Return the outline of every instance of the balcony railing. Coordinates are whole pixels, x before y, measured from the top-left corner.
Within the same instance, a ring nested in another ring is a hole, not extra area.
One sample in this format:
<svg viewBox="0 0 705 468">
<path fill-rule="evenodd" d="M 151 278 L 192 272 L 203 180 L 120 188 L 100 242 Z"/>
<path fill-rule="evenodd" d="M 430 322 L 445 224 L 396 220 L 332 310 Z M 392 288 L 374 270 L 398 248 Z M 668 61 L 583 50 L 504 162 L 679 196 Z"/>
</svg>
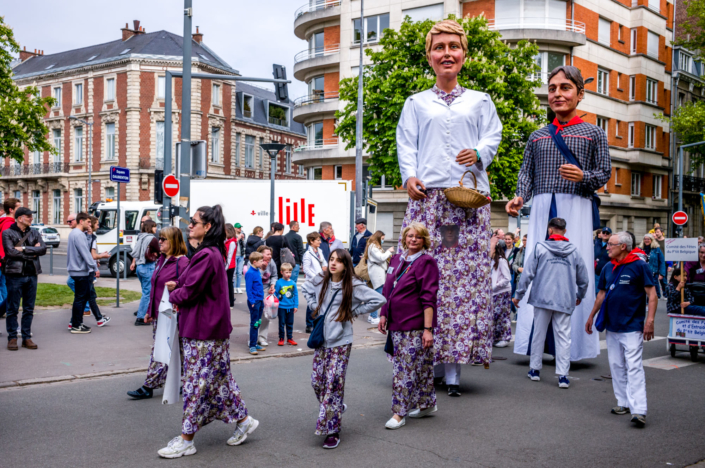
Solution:
<svg viewBox="0 0 705 468">
<path fill-rule="evenodd" d="M 330 8 L 342 5 L 340 0 L 332 1 L 321 1 L 315 0 L 302 6 L 296 10 L 295 15 L 295 19 L 297 19 L 304 14 L 329 8 Z"/>
<path fill-rule="evenodd" d="M 563 18 L 553 18 L 542 16 L 544 17 L 528 17 L 520 18 L 492 19 L 488 19 L 488 29 L 493 30 L 526 29 L 544 29 L 573 32 L 585 35 L 585 23 Z"/>
<path fill-rule="evenodd" d="M 299 63 L 303 61 L 319 57 L 335 54 L 340 52 L 339 44 L 332 44 L 324 47 L 312 49 L 308 49 L 300 52 L 295 55 L 294 59 L 295 63 Z"/>
<path fill-rule="evenodd" d="M 312 94 L 311 94 L 297 98 L 294 102 L 295 109 L 297 108 L 308 105 L 327 102 L 338 100 L 339 96 L 339 91 L 323 92 L 324 91 L 316 92 L 316 91 Z"/>
<path fill-rule="evenodd" d="M 683 191 L 705 193 L 705 178 L 688 176 L 683 175 Z M 677 191 L 679 188 L 679 177 L 676 175 L 674 178 L 673 190 Z"/>
<path fill-rule="evenodd" d="M 328 139 L 319 139 L 312 142 L 307 143 L 294 148 L 295 153 L 296 152 L 314 150 L 330 149 L 338 146 L 338 138 L 332 138 Z"/>
<path fill-rule="evenodd" d="M 5 177 L 16 177 L 38 175 L 42 175 L 68 173 L 70 164 L 62 162 L 53 162 L 51 163 L 39 163 L 24 165 L 16 165 L 0 168 L 0 176 Z"/>
<path fill-rule="evenodd" d="M 276 125 L 284 127 L 288 127 L 288 123 L 286 119 L 282 119 L 270 116 L 268 120 L 270 124 Z"/>
</svg>

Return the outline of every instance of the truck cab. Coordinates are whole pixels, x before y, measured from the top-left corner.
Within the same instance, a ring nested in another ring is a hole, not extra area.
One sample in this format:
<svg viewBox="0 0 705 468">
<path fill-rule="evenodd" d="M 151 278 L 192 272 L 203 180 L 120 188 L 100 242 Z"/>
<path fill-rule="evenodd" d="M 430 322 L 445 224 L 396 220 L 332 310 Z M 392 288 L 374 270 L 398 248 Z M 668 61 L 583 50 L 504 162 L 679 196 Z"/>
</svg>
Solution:
<svg viewBox="0 0 705 468">
<path fill-rule="evenodd" d="M 120 201 L 120 213 L 117 212 L 117 202 L 95 202 L 88 211 L 99 219 L 99 226 L 96 232 L 98 253 L 110 252 L 111 256 L 107 259 L 101 259 L 101 263 L 107 263 L 110 273 L 114 278 L 118 273 L 123 274 L 124 268 L 128 268 L 128 274 L 135 274 L 129 271 L 129 266 L 132 261 L 132 249 L 141 230 L 141 220 L 146 216 L 156 222 L 159 230 L 161 224 L 160 215 L 161 205 L 157 205 L 152 202 L 138 202 Z"/>
</svg>

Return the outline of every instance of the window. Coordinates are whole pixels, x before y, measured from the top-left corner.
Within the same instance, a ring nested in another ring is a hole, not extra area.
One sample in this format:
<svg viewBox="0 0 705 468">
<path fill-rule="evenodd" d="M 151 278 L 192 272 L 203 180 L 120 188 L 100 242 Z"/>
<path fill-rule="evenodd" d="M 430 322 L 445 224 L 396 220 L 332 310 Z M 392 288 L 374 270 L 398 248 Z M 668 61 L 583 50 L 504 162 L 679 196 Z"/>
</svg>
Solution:
<svg viewBox="0 0 705 468">
<path fill-rule="evenodd" d="M 54 162 L 60 162 L 61 160 L 61 151 L 62 147 L 61 142 L 61 130 L 59 129 L 55 129 L 52 131 L 53 137 L 53 143 L 58 153 L 54 155 Z"/>
<path fill-rule="evenodd" d="M 620 127 L 621 123 L 618 119 L 616 122 L 615 131 L 615 137 L 620 137 Z"/>
<path fill-rule="evenodd" d="M 691 73 L 692 73 L 691 64 L 692 63 L 691 56 L 681 51 L 680 52 L 679 69 L 686 72 Z"/>
<path fill-rule="evenodd" d="M 679 92 L 678 97 L 678 105 L 680 108 L 683 104 L 686 98 L 685 97 L 685 93 L 681 92 Z"/>
<path fill-rule="evenodd" d="M 220 145 L 220 132 L 219 134 L 220 128 L 218 127 L 212 127 L 211 132 L 211 162 L 215 163 L 219 163 Z"/>
<path fill-rule="evenodd" d="M 320 102 L 323 101 L 324 93 L 324 76 L 320 76 L 314 77 L 309 81 L 308 86 L 308 93 L 310 98 L 316 102 Z M 318 99 L 320 96 L 320 101 Z"/>
<path fill-rule="evenodd" d="M 364 34 L 364 42 L 367 43 L 378 42 L 384 30 L 389 28 L 389 13 L 380 15 L 371 16 L 364 18 L 364 32 L 361 31 L 361 23 L 360 19 L 353 20 L 353 27 L 354 31 L 353 40 L 353 44 L 359 44 L 360 42 L 361 33 Z"/>
<path fill-rule="evenodd" d="M 21 191 L 17 190 L 14 193 L 14 198 L 19 199 L 17 200 L 22 200 L 22 198 Z"/>
<path fill-rule="evenodd" d="M 61 107 L 61 94 L 62 89 L 59 87 L 53 88 L 55 103 L 54 107 Z"/>
<path fill-rule="evenodd" d="M 61 201 L 61 190 L 57 189 L 53 189 L 53 224 L 62 224 Z"/>
<path fill-rule="evenodd" d="M 39 151 L 34 151 L 33 154 L 33 161 L 31 161 L 35 164 L 40 164 L 42 161 L 42 153 Z"/>
<path fill-rule="evenodd" d="M 656 59 L 658 59 L 659 55 L 659 35 L 652 32 L 648 30 L 647 49 L 647 55 Z"/>
<path fill-rule="evenodd" d="M 660 13 L 660 1 L 658 0 L 648 0 L 648 8 L 657 12 Z"/>
<path fill-rule="evenodd" d="M 81 188 L 77 188 L 75 189 L 74 190 L 74 211 L 78 213 L 83 211 L 83 192 Z"/>
<path fill-rule="evenodd" d="M 35 218 L 37 222 L 41 222 L 41 192 L 38 190 L 32 190 L 32 209 L 35 213 Z"/>
<path fill-rule="evenodd" d="M 75 84 L 74 87 L 74 104 L 77 105 L 82 105 L 83 103 L 83 84 Z"/>
<path fill-rule="evenodd" d="M 610 32 L 611 26 L 611 22 L 603 18 L 599 18 L 598 33 L 598 42 L 609 47 L 611 43 L 611 36 Z"/>
<path fill-rule="evenodd" d="M 635 28 L 631 29 L 630 40 L 630 52 L 632 55 L 637 53 L 637 30 L 638 29 Z"/>
<path fill-rule="evenodd" d="M 495 23 L 497 29 L 515 29 L 532 28 L 561 30 L 565 31 L 566 27 L 566 15 L 567 7 L 565 1 L 555 0 L 495 0 L 495 10 L 496 14 Z"/>
<path fill-rule="evenodd" d="M 342 178 L 342 166 L 340 165 L 336 165 L 335 167 L 334 165 L 334 170 L 335 180 L 341 180 Z"/>
<path fill-rule="evenodd" d="M 118 55 L 124 55 L 128 53 L 131 49 L 129 48 L 124 50 Z"/>
<path fill-rule="evenodd" d="M 649 125 L 645 125 L 645 148 L 648 149 L 654 150 L 656 145 L 655 139 L 655 135 L 656 127 Z"/>
<path fill-rule="evenodd" d="M 125 228 L 123 228 L 127 231 L 130 230 L 134 230 L 137 224 L 137 221 L 139 213 L 138 211 L 125 211 Z M 138 228 L 139 230 L 139 225 Z"/>
<path fill-rule="evenodd" d="M 164 161 L 165 127 L 165 122 L 161 121 L 156 121 L 156 169 L 163 169 L 164 165 Z M 178 171 L 173 171 L 174 173 L 178 173 Z"/>
<path fill-rule="evenodd" d="M 288 120 L 289 108 L 276 105 L 269 103 L 268 108 L 268 122 L 271 124 L 281 126 L 288 127 Z"/>
<path fill-rule="evenodd" d="M 165 99 L 165 83 L 166 77 L 164 76 L 158 76 L 157 79 L 157 98 L 160 99 Z"/>
<path fill-rule="evenodd" d="M 623 41 L 622 32 L 622 25 L 618 24 L 617 27 L 618 37 L 618 41 Z"/>
<path fill-rule="evenodd" d="M 250 135 L 245 135 L 245 168 L 254 168 L 254 151 L 255 137 Z"/>
<path fill-rule="evenodd" d="M 321 31 L 311 35 L 309 38 L 309 54 L 313 57 L 323 55 L 325 50 L 324 33 L 325 32 Z"/>
<path fill-rule="evenodd" d="M 260 137 L 258 148 L 259 148 L 258 155 L 258 167 L 261 169 L 265 168 L 264 167 L 264 162 L 263 149 L 261 145 L 263 143 L 263 139 L 261 138 Z"/>
<path fill-rule="evenodd" d="M 287 145 L 285 149 L 285 170 L 287 174 L 291 174 L 292 172 L 292 149 L 291 145 Z"/>
<path fill-rule="evenodd" d="M 106 200 L 115 200 L 115 188 L 113 187 L 106 187 L 105 192 L 105 194 Z"/>
<path fill-rule="evenodd" d="M 311 180 L 322 180 L 322 167 L 312 167 L 308 169 L 308 179 Z"/>
<path fill-rule="evenodd" d="M 244 118 L 253 118 L 254 99 L 253 96 L 243 94 L 243 108 L 242 112 Z"/>
<path fill-rule="evenodd" d="M 631 178 L 631 195 L 634 196 L 640 196 L 641 194 L 641 174 L 633 172 L 632 171 Z"/>
<path fill-rule="evenodd" d="M 548 76 L 551 71 L 557 67 L 565 64 L 565 55 L 561 53 L 549 52 L 541 52 L 534 58 L 541 69 L 540 76 L 536 76 L 532 77 L 532 80 L 536 80 L 541 79 L 543 84 L 548 84 Z"/>
<path fill-rule="evenodd" d="M 105 154 L 105 160 L 114 160 L 116 155 L 115 154 L 115 123 L 107 123 L 106 126 Z"/>
<path fill-rule="evenodd" d="M 636 80 L 636 76 L 632 75 L 634 76 L 630 76 L 629 83 L 629 98 L 630 102 L 635 100 L 635 96 L 636 84 L 635 85 Z"/>
<path fill-rule="evenodd" d="M 323 138 L 323 122 L 317 122 L 309 125 L 307 128 L 308 146 L 311 147 L 322 147 L 324 143 Z"/>
<path fill-rule="evenodd" d="M 620 184 L 619 179 L 620 168 L 615 168 L 615 179 L 614 181 L 616 186 L 621 186 L 621 182 Z"/>
<path fill-rule="evenodd" d="M 305 174 L 305 170 L 303 165 L 298 165 L 298 175 L 300 176 L 304 176 Z"/>
<path fill-rule="evenodd" d="M 93 60 L 101 54 L 95 54 L 97 55 L 93 55 L 86 60 L 88 62 Z"/>
<path fill-rule="evenodd" d="M 83 162 L 83 127 L 75 127 L 74 132 L 75 137 L 74 140 L 74 162 Z"/>
<path fill-rule="evenodd" d="M 604 95 L 609 95 L 609 72 L 605 70 L 598 68 L 598 77 L 597 92 Z"/>
<path fill-rule="evenodd" d="M 653 198 L 656 199 L 661 199 L 662 197 L 662 186 L 663 176 L 661 175 L 653 175 Z"/>
<path fill-rule="evenodd" d="M 635 127 L 634 123 L 629 123 L 628 128 L 628 145 L 629 149 L 634 147 L 635 133 Z"/>
<path fill-rule="evenodd" d="M 601 117 L 597 117 L 597 126 L 600 128 L 607 134 L 608 130 L 608 119 Z"/>
<path fill-rule="evenodd" d="M 212 102 L 213 106 L 220 106 L 220 85 L 216 84 L 213 84 L 212 89 Z"/>
<path fill-rule="evenodd" d="M 646 102 L 653 104 L 657 104 L 657 96 L 658 82 L 651 79 L 646 79 Z"/>
<path fill-rule="evenodd" d="M 235 164 L 238 165 L 240 161 L 240 155 L 241 147 L 240 149 L 241 138 L 241 134 L 237 133 L 235 137 Z"/>
<path fill-rule="evenodd" d="M 443 19 L 444 13 L 444 6 L 442 2 L 438 4 L 415 8 L 407 9 L 402 11 L 402 16 L 403 20 L 406 16 L 410 16 L 412 22 L 424 21 L 429 19 L 435 21 Z"/>
<path fill-rule="evenodd" d="M 106 80 L 106 99 L 107 101 L 111 101 L 115 99 L 115 78 L 111 78 Z"/>
</svg>

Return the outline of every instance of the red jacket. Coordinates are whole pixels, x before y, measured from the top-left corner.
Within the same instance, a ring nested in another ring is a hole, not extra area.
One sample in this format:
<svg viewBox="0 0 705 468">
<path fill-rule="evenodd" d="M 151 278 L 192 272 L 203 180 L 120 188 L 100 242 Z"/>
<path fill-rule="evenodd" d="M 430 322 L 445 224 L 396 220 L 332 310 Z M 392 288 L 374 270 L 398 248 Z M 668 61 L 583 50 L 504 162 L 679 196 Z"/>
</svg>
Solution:
<svg viewBox="0 0 705 468">
<path fill-rule="evenodd" d="M 230 245 L 234 243 L 235 245 L 235 249 L 232 257 L 229 264 L 225 266 L 227 271 L 236 267 L 237 247 L 237 239 L 238 238 L 234 237 L 229 239 L 225 240 L 225 244 L 226 256 L 230 249 Z M 227 261 L 227 256 L 224 260 Z"/>
<path fill-rule="evenodd" d="M 5 216 L 0 218 L 0 239 L 2 239 L 2 232 L 11 227 L 15 222 L 15 218 L 11 216 Z M 0 240 L 0 259 L 4 259 L 5 255 L 4 249 Z"/>
</svg>

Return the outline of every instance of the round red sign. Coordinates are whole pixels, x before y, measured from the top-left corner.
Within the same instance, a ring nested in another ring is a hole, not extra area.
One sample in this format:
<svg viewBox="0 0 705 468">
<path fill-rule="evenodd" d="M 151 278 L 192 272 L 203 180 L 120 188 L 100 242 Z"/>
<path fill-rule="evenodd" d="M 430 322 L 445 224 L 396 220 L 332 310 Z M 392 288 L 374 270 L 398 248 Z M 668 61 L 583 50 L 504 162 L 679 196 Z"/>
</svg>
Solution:
<svg viewBox="0 0 705 468">
<path fill-rule="evenodd" d="M 163 191 L 165 195 L 169 197 L 173 197 L 177 195 L 179 191 L 180 186 L 179 181 L 174 175 L 169 175 L 164 178 L 163 183 Z"/>
<path fill-rule="evenodd" d="M 688 220 L 688 216 L 685 212 L 681 211 L 676 211 L 673 215 L 672 219 L 675 225 L 682 225 L 686 224 Z"/>
</svg>

